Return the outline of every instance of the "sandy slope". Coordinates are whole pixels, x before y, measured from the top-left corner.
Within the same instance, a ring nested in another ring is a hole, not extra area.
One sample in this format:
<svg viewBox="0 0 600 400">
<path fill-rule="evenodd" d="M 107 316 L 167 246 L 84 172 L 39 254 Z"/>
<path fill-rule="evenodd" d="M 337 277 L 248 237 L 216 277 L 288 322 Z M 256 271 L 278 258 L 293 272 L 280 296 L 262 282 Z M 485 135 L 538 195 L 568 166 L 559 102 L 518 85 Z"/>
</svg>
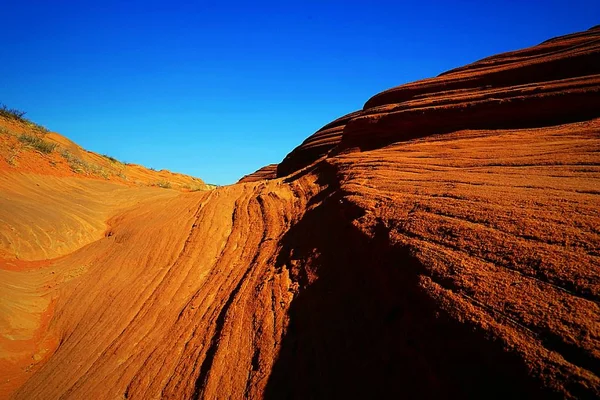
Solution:
<svg viewBox="0 0 600 400">
<path fill-rule="evenodd" d="M 39 361 L 50 351 L 52 339 L 41 339 L 53 311 L 59 284 L 87 271 L 87 264 L 77 264 L 63 270 L 54 268 L 54 263 L 63 256 L 105 237 L 108 233 L 106 221 L 122 210 L 179 196 L 179 192 L 157 188 L 134 188 L 104 181 L 79 178 L 43 176 L 31 174 L 12 173 L 0 175 L 0 257 L 0 366 L 6 377 L 0 384 L 0 391 L 5 393 L 6 387 L 14 387 L 15 382 L 22 382 Z"/>
<path fill-rule="evenodd" d="M 2 358 L 8 371 L 1 391 L 17 399 L 92 398 L 396 398 L 597 398 L 600 394 L 600 119 L 599 64 L 587 64 L 599 55 L 597 29 L 557 39 L 530 49 L 489 58 L 436 78 L 399 87 L 373 97 L 362 111 L 324 127 L 277 166 L 280 178 L 233 185 L 208 192 L 163 194 L 138 203 L 134 193 L 125 190 L 115 204 L 91 204 L 79 219 L 84 223 L 91 213 L 108 222 L 104 235 L 94 233 L 53 260 L 26 263 L 3 270 L 2 313 L 26 328 L 3 334 L 1 345 L 20 358 Z M 41 210 L 39 219 L 50 227 L 53 223 Z M 537 85 L 531 93 L 521 85 Z"/>
<path fill-rule="evenodd" d="M 0 256 L 6 259 L 31 260 L 49 259 L 70 253 L 86 244 L 103 237 L 106 229 L 105 221 L 119 210 L 148 198 L 167 198 L 176 196 L 178 192 L 147 187 L 135 188 L 101 180 L 93 180 L 75 177 L 58 177 L 21 173 L 0 174 L 0 225 Z"/>
<path fill-rule="evenodd" d="M 74 265 L 85 265 L 88 271 L 78 279 L 61 285 L 52 329 L 61 344 L 45 366 L 30 380 L 21 395 L 25 397 L 40 395 L 51 399 L 69 393 L 77 398 L 89 395 L 111 398 L 122 393 L 148 398 L 161 393 L 189 397 L 197 390 L 196 380 L 201 373 L 219 378 L 229 375 L 235 366 L 222 364 L 223 352 L 219 352 L 212 338 L 229 333 L 238 341 L 241 334 L 249 345 L 254 341 L 269 344 L 262 376 L 257 373 L 254 380 L 265 382 L 275 355 L 276 342 L 280 341 L 285 310 L 292 297 L 292 284 L 285 270 L 276 271 L 273 262 L 279 238 L 302 208 L 291 187 L 272 183 L 268 185 L 238 185 L 207 193 L 190 194 L 131 209 L 110 222 L 110 235 L 52 264 L 47 268 L 68 273 Z M 240 360 L 239 374 L 234 374 L 229 384 L 236 388 L 245 383 L 241 373 L 249 368 Z M 224 321 L 225 313 L 240 309 L 240 318 Z M 241 349 L 249 364 L 252 358 L 252 345 Z M 45 383 L 47 378 L 54 381 L 53 390 Z M 260 324 L 262 332 L 258 337 L 255 331 Z"/>
<path fill-rule="evenodd" d="M 114 182 L 130 186 L 151 186 L 176 189 L 184 191 L 209 190 L 215 186 L 204 183 L 201 179 L 165 170 L 158 171 L 135 164 L 123 162 L 106 155 L 102 155 L 86 150 L 67 138 L 55 132 L 51 132 L 44 128 L 34 124 L 29 121 L 7 118 L 0 115 L 0 171 L 1 175 L 16 173 L 30 173 L 38 175 L 60 177 L 75 177 Z M 36 140 L 43 145 L 53 147 L 47 154 L 30 142 Z"/>
<path fill-rule="evenodd" d="M 108 235 L 106 222 L 123 211 L 140 205 L 177 197 L 181 192 L 157 187 L 157 182 L 168 182 L 171 187 L 183 190 L 210 188 L 199 179 L 166 171 L 153 171 L 138 165 L 126 164 L 85 150 L 61 135 L 47 131 L 31 123 L 0 117 L 0 367 L 2 378 L 0 382 L 0 397 L 6 397 L 31 375 L 56 346 L 56 337 L 46 333 L 53 315 L 59 287 L 65 282 L 86 272 L 88 266 L 84 264 L 71 265 L 63 270 L 53 267 L 60 258 Z M 47 154 L 22 138 L 38 138 L 44 143 L 55 147 Z"/>
</svg>

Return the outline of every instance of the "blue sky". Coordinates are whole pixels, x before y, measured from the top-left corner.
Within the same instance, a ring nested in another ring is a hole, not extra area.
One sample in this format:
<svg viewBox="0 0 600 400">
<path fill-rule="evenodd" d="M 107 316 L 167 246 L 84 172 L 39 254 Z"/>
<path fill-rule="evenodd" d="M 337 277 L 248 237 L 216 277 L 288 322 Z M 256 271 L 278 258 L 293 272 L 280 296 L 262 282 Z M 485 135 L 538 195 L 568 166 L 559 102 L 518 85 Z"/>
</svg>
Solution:
<svg viewBox="0 0 600 400">
<path fill-rule="evenodd" d="M 393 86 L 431 76 L 492 54 L 537 44 L 551 37 L 587 29 L 600 23 L 600 1 L 515 1 L 493 2 L 469 1 L 315 1 L 239 2 L 201 1 L 188 2 L 128 1 L 50 1 L 2 0 L 0 63 L 0 102 L 27 111 L 29 118 L 72 139 L 87 149 L 158 169 L 168 169 L 197 176 L 210 183 L 228 184 L 264 165 L 278 162 L 292 149 L 321 126 L 346 113 L 359 109 L 370 96 Z"/>
</svg>

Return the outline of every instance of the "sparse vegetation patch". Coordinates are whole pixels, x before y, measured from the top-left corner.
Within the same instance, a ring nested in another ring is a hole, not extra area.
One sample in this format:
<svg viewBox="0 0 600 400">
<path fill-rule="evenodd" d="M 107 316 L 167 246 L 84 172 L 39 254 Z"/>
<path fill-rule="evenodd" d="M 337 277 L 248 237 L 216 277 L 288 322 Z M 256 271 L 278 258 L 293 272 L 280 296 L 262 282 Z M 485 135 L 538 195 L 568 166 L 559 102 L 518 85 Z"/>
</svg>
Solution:
<svg viewBox="0 0 600 400">
<path fill-rule="evenodd" d="M 206 186 L 205 184 L 201 183 L 199 184 L 185 184 L 181 186 L 182 188 L 188 190 L 192 192 L 201 191 L 205 190 Z"/>
<path fill-rule="evenodd" d="M 0 103 L 0 116 L 10 119 L 16 120 L 22 122 L 27 122 L 27 120 L 23 117 L 26 113 L 25 111 L 17 110 L 19 109 L 10 108 L 5 105 Z"/>
<path fill-rule="evenodd" d="M 27 146 L 31 147 L 45 154 L 48 154 L 55 150 L 57 144 L 48 142 L 34 135 L 21 134 L 18 139 Z"/>
<path fill-rule="evenodd" d="M 113 157 L 105 154 L 101 154 L 101 156 L 105 158 L 114 163 L 120 163 L 120 161 Z"/>
<path fill-rule="evenodd" d="M 0 117 L 5 117 L 3 118 L 14 120 L 23 123 L 32 128 L 44 133 L 48 132 L 48 129 L 41 125 L 35 123 L 23 117 L 27 112 L 13 108 L 10 108 L 4 104 L 0 103 Z"/>
<path fill-rule="evenodd" d="M 171 182 L 164 180 L 156 183 L 156 186 L 163 188 L 167 188 L 168 189 L 172 188 Z"/>
<path fill-rule="evenodd" d="M 73 154 L 67 150 L 63 150 L 61 153 L 62 157 L 66 160 L 70 167 L 73 172 L 78 173 L 90 174 L 95 175 L 99 175 L 108 180 L 109 175 L 101 166 L 91 163 L 85 161 Z"/>
</svg>

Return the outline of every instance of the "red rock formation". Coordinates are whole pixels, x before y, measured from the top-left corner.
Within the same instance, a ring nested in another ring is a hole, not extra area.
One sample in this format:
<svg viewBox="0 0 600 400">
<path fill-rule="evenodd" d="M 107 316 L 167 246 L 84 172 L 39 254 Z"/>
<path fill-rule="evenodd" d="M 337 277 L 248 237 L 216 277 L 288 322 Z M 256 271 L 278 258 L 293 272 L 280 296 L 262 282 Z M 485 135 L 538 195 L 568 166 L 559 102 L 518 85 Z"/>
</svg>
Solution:
<svg viewBox="0 0 600 400">
<path fill-rule="evenodd" d="M 289 326 L 266 392 L 272 398 L 340 397 L 484 398 L 493 387 L 494 396 L 535 398 L 594 397 L 599 395 L 600 330 L 598 325 L 600 290 L 600 232 L 594 227 L 598 225 L 600 170 L 600 119 L 540 129 L 464 131 L 391 145 L 386 148 L 328 158 L 316 167 L 323 184 L 328 175 L 327 199 L 292 228 L 281 253 L 297 261 L 296 278 L 304 288 L 291 305 Z"/>
<path fill-rule="evenodd" d="M 288 155 L 278 169 L 278 176 L 285 176 L 310 164 L 335 147 L 335 152 L 354 148 L 372 149 L 397 141 L 466 129 L 496 129 L 536 127 L 589 119 L 599 115 L 598 99 L 600 64 L 600 28 L 596 27 L 587 31 L 552 39 L 534 47 L 486 58 L 472 64 L 446 72 L 437 77 L 399 86 L 380 93 L 368 100 L 362 111 L 349 114 L 321 129 Z"/>
<path fill-rule="evenodd" d="M 305 140 L 301 145 L 296 148 L 289 154 L 285 158 L 277 167 L 277 177 L 285 176 L 291 173 L 307 166 L 326 154 L 340 142 L 342 134 L 347 123 L 354 118 L 361 115 L 361 111 L 357 111 L 339 118 L 323 127 Z"/>
<path fill-rule="evenodd" d="M 104 236 L 58 259 L 0 269 L 0 288 L 10 290 L 9 317 L 40 321 L 28 340 L 36 343 L 28 377 L 14 376 L 27 382 L 12 388 L 15 398 L 276 398 L 596 398 L 600 396 L 600 153 L 600 73 L 598 69 L 598 29 L 551 40 L 530 49 L 492 57 L 436 78 L 398 87 L 371 98 L 364 111 L 324 127 L 286 158 L 277 171 L 286 178 L 229 186 L 203 193 L 185 193 L 114 207 Z M 19 332 L 13 332 L 0 340 L 4 346 Z"/>
<path fill-rule="evenodd" d="M 246 175 L 239 180 L 238 183 L 245 183 L 258 181 L 262 180 L 275 179 L 276 177 L 278 164 L 270 164 L 263 167 L 253 173 Z"/>
</svg>

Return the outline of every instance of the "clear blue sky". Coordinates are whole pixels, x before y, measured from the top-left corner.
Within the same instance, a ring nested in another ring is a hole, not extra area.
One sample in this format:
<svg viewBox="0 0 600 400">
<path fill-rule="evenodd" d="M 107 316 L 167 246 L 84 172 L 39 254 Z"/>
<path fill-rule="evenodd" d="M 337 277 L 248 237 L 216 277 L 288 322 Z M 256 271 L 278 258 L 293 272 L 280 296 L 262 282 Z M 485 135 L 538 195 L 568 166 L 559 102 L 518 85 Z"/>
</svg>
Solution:
<svg viewBox="0 0 600 400">
<path fill-rule="evenodd" d="M 278 162 L 308 135 L 335 118 L 360 108 L 370 96 L 390 87 L 430 76 L 496 53 L 533 45 L 555 36 L 583 30 L 600 23 L 600 1 L 411 1 L 278 1 L 274 2 L 172 1 L 53 1 L 1 0 L 0 102 L 27 111 L 29 118 L 67 136 L 89 150 L 108 154 L 123 161 L 195 175 L 210 183 L 228 184 L 264 165 Z"/>
</svg>

